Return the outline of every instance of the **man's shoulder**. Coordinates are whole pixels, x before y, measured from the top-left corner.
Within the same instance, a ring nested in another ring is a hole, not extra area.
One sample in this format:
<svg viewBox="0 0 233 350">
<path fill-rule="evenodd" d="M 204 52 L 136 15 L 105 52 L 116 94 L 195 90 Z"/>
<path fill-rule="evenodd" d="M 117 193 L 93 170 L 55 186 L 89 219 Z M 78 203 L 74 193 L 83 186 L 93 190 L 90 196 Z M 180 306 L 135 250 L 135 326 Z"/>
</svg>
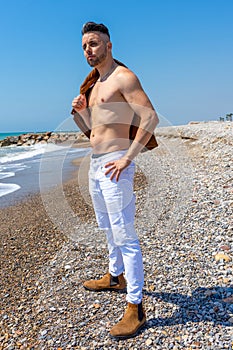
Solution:
<svg viewBox="0 0 233 350">
<path fill-rule="evenodd" d="M 117 74 L 135 75 L 132 70 L 131 70 L 127 67 L 118 65 L 116 70 Z"/>
<path fill-rule="evenodd" d="M 118 66 L 116 71 L 116 75 L 117 79 L 123 83 L 125 82 L 127 83 L 131 83 L 139 79 L 137 78 L 136 74 L 133 71 L 126 67 L 120 66 Z"/>
</svg>

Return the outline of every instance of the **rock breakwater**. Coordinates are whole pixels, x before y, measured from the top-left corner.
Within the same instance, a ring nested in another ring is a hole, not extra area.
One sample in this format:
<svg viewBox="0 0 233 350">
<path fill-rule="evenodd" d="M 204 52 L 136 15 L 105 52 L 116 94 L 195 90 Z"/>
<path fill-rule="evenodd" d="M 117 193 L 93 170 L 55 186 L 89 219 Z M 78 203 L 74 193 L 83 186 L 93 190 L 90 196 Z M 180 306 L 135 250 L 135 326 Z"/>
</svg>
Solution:
<svg viewBox="0 0 233 350">
<path fill-rule="evenodd" d="M 30 133 L 24 134 L 17 136 L 9 136 L 2 140 L 0 140 L 0 147 L 13 146 L 11 145 L 20 146 L 31 146 L 35 144 L 52 143 L 57 144 L 67 142 L 72 142 L 77 143 L 88 140 L 85 135 L 80 132 L 55 132 L 57 133 L 51 132 L 46 132 L 42 133 Z"/>
</svg>

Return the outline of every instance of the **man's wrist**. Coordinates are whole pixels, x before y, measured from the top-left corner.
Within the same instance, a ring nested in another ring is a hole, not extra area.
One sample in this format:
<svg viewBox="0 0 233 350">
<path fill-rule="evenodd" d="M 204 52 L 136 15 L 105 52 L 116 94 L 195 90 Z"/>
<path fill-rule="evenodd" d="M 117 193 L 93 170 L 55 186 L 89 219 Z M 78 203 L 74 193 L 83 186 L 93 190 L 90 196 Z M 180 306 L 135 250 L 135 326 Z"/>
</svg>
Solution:
<svg viewBox="0 0 233 350">
<path fill-rule="evenodd" d="M 130 164 L 131 163 L 133 159 L 134 158 L 130 156 L 126 154 L 126 155 L 123 156 L 123 159 L 127 160 Z"/>
</svg>

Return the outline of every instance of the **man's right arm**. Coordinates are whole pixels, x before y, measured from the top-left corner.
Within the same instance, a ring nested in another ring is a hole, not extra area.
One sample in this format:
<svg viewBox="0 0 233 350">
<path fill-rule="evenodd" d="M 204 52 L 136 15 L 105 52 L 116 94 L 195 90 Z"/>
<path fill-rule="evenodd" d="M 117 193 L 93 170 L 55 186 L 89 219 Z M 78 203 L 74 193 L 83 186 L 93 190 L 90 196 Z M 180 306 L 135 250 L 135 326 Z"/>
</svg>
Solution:
<svg viewBox="0 0 233 350">
<path fill-rule="evenodd" d="M 71 113 L 75 122 L 82 132 L 89 138 L 90 138 L 91 128 L 91 123 L 90 112 L 87 106 L 86 96 L 83 94 L 79 95 L 73 99 L 72 104 L 73 109 Z"/>
</svg>

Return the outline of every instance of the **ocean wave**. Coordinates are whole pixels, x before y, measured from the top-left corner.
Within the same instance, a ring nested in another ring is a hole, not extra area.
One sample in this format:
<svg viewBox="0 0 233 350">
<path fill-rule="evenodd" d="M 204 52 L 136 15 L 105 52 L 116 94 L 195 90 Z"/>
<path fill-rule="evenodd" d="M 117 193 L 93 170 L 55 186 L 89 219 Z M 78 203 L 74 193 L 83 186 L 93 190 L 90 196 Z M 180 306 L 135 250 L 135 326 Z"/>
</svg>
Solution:
<svg viewBox="0 0 233 350">
<path fill-rule="evenodd" d="M 40 155 L 44 153 L 44 147 L 20 147 L 20 148 L 17 146 L 9 146 L 7 149 L 1 150 L 0 164 L 3 164 L 11 162 L 20 161 L 34 157 Z"/>
<path fill-rule="evenodd" d="M 2 179 L 15 176 L 15 172 L 0 172 L 0 179 Z"/>
<path fill-rule="evenodd" d="M 18 190 L 21 188 L 20 186 L 16 184 L 6 183 L 7 184 L 3 183 L 0 183 L 0 197 L 2 197 Z"/>
<path fill-rule="evenodd" d="M 25 164 L 21 163 L 2 163 L 4 164 L 0 164 L 0 179 L 3 178 L 14 176 L 16 172 L 18 172 L 24 170 L 24 169 L 29 168 L 29 166 Z M 5 176 L 1 177 L 2 174 L 5 174 Z M 9 174 L 11 175 L 6 175 Z"/>
<path fill-rule="evenodd" d="M 12 146 L 0 148 L 0 197 L 6 196 L 11 193 L 17 191 L 25 193 L 25 188 L 28 193 L 32 192 L 34 188 L 38 188 L 38 175 L 41 171 L 41 167 L 39 163 L 48 164 L 53 164 L 55 168 L 52 168 L 52 177 L 54 171 L 56 171 L 55 167 L 57 164 L 61 165 L 61 171 L 64 161 L 70 162 L 73 159 L 87 153 L 87 148 L 75 148 L 52 144 L 45 144 L 41 145 L 37 145 L 29 146 Z M 17 193 L 14 197 L 19 197 L 19 194 Z M 8 183 L 8 181 L 13 182 L 15 183 Z"/>
<path fill-rule="evenodd" d="M 0 149 L 0 164 L 3 164 L 11 162 L 20 161 L 43 155 L 44 153 L 48 154 L 52 152 L 64 151 L 65 150 L 69 151 L 70 147 L 64 146 L 59 146 L 52 144 L 36 144 L 38 145 L 28 146 L 12 146 L 4 147 L 4 149 Z"/>
</svg>

